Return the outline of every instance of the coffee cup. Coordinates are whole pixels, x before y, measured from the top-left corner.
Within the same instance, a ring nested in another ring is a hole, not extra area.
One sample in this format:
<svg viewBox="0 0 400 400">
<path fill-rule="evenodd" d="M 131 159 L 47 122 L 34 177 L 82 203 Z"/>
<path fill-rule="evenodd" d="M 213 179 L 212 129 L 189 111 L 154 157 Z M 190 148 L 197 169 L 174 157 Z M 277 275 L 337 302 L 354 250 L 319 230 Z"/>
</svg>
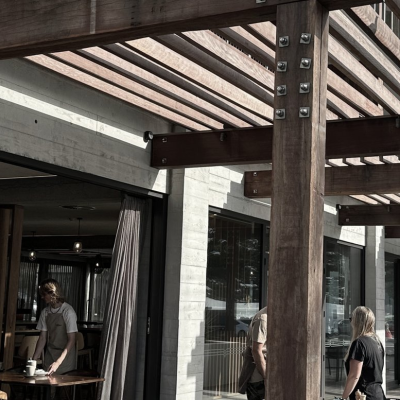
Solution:
<svg viewBox="0 0 400 400">
<path fill-rule="evenodd" d="M 25 376 L 30 377 L 34 376 L 36 368 L 34 367 L 36 366 L 31 365 L 27 365 L 25 368 Z"/>
<path fill-rule="evenodd" d="M 29 359 L 26 364 L 28 366 L 34 366 L 36 370 L 37 365 L 37 361 L 35 360 Z"/>
</svg>

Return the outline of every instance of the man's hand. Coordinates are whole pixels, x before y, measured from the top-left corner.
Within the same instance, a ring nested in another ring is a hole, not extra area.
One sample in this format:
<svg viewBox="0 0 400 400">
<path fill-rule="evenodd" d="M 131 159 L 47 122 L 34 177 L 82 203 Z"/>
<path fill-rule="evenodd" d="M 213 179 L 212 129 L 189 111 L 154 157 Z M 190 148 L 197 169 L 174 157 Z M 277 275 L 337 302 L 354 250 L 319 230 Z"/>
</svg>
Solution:
<svg viewBox="0 0 400 400">
<path fill-rule="evenodd" d="M 51 364 L 48 370 L 48 375 L 50 375 L 50 376 L 55 372 L 56 372 L 60 365 L 58 362 L 55 362 Z"/>
</svg>

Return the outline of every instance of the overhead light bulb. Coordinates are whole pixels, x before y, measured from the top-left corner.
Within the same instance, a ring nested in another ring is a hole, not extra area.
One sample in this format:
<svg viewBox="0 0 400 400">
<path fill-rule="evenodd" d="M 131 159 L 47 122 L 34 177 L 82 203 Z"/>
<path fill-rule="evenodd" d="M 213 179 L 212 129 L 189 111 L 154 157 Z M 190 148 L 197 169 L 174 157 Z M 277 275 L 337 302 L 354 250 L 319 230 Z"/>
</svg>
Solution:
<svg viewBox="0 0 400 400">
<path fill-rule="evenodd" d="M 35 261 L 37 257 L 36 251 L 35 250 L 31 250 L 29 253 L 28 257 L 30 261 Z"/>
<path fill-rule="evenodd" d="M 78 241 L 74 243 L 73 247 L 73 251 L 76 253 L 81 253 L 83 248 L 82 247 L 82 242 L 81 242 Z"/>
<path fill-rule="evenodd" d="M 80 225 L 82 218 L 80 217 L 76 219 L 78 220 L 78 240 L 74 243 L 73 247 L 73 251 L 76 253 L 81 253 L 83 249 L 83 247 L 82 243 L 79 239 L 80 239 Z"/>
</svg>

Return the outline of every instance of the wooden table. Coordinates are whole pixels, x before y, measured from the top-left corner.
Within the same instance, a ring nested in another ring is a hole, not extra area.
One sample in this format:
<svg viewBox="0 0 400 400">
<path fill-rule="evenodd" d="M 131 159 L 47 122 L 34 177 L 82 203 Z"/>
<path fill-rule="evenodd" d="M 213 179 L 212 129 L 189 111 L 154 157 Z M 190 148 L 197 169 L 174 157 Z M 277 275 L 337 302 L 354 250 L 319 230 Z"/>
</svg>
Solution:
<svg viewBox="0 0 400 400">
<path fill-rule="evenodd" d="M 59 375 L 26 377 L 23 373 L 8 372 L 0 373 L 0 383 L 14 385 L 18 385 L 34 387 L 40 387 L 45 389 L 45 399 L 50 400 L 51 396 L 51 388 L 66 386 L 73 386 L 83 384 L 97 383 L 105 380 L 102 378 L 81 376 Z"/>
</svg>

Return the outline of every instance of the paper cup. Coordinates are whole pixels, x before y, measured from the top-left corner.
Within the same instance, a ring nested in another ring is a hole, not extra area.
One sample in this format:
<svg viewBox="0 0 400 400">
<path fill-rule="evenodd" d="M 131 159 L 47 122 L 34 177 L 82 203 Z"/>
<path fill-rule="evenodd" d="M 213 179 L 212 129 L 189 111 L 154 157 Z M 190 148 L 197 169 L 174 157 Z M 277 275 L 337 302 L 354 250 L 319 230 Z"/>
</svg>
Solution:
<svg viewBox="0 0 400 400">
<path fill-rule="evenodd" d="M 34 376 L 35 372 L 35 366 L 29 365 L 27 365 L 25 369 L 26 371 L 25 376 L 30 377 Z"/>
</svg>

